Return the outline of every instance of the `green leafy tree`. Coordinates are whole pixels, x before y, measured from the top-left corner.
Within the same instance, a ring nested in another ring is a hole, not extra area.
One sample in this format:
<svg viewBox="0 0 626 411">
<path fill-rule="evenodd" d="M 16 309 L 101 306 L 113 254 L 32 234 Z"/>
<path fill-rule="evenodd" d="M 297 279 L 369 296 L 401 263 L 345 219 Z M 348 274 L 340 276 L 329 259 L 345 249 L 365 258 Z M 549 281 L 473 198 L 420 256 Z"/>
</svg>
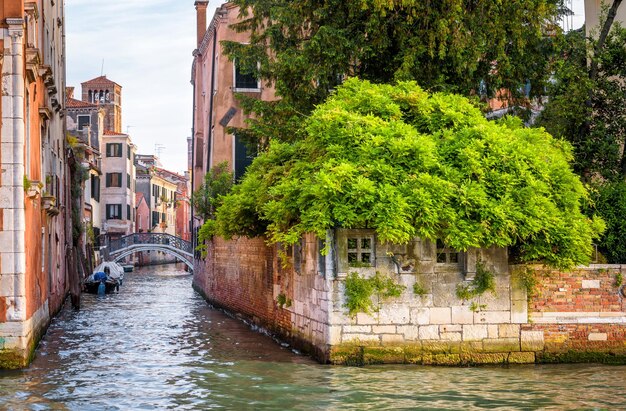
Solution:
<svg viewBox="0 0 626 411">
<path fill-rule="evenodd" d="M 469 95 L 477 90 L 482 81 L 490 95 L 503 88 L 510 90 L 513 98 L 521 96 L 520 86 L 529 81 L 532 92 L 541 92 L 545 86 L 547 57 L 552 51 L 552 37 L 545 34 L 558 32 L 557 19 L 564 13 L 563 0 L 486 1 L 466 0 L 415 1 L 364 0 L 356 1 L 327 0 L 323 1 L 298 0 L 233 0 L 241 9 L 242 21 L 234 26 L 235 30 L 251 32 L 250 43 L 222 42 L 227 55 L 238 62 L 244 72 L 253 73 L 275 86 L 280 100 L 268 103 L 242 97 L 245 110 L 259 114 L 251 123 L 247 136 L 267 141 L 275 137 L 288 141 L 301 137 L 299 122 L 318 104 L 322 103 L 333 89 L 347 76 L 385 83 L 402 80 L 416 80 L 424 89 L 459 93 Z"/>
<path fill-rule="evenodd" d="M 613 21 L 622 0 L 613 0 L 603 13 L 600 26 L 592 30 L 592 38 L 585 38 L 584 29 L 568 33 L 559 45 L 561 58 L 553 60 L 554 83 L 547 89 L 549 98 L 545 109 L 539 118 L 538 124 L 554 135 L 568 140 L 573 146 L 574 160 L 573 165 L 576 172 L 597 188 L 593 191 L 597 211 L 607 223 L 607 229 L 598 244 L 600 250 L 612 264 L 626 262 L 626 243 L 621 239 L 626 237 L 626 227 L 622 221 L 626 204 L 626 154 L 624 150 L 626 135 L 626 30 Z"/>
<path fill-rule="evenodd" d="M 228 162 L 222 162 L 215 166 L 205 175 L 203 183 L 199 189 L 192 194 L 192 202 L 198 216 L 205 220 L 211 219 L 215 219 L 215 212 L 217 208 L 221 203 L 222 196 L 229 192 L 233 184 L 233 175 L 229 170 Z"/>
<path fill-rule="evenodd" d="M 323 238 L 328 228 L 373 228 L 382 242 L 405 243 L 415 236 L 432 239 L 440 238 L 451 247 L 462 250 L 472 247 L 519 246 L 524 260 L 541 260 L 562 268 L 589 261 L 592 240 L 603 230 L 602 219 L 585 217 L 579 210 L 589 196 L 580 180 L 570 168 L 571 148 L 568 143 L 553 138 L 543 130 L 525 128 L 519 119 L 508 118 L 491 123 L 464 97 L 442 93 L 428 94 L 413 82 L 400 82 L 397 86 L 375 84 L 350 78 L 326 102 L 316 108 L 304 125 L 303 138 L 293 143 L 271 140 L 268 150 L 255 159 L 241 182 L 224 198 L 211 232 L 228 238 L 234 235 L 252 236 L 265 234 L 270 242 L 295 243 L 305 233 L 312 232 Z"/>
<path fill-rule="evenodd" d="M 595 205 L 597 213 L 605 220 L 607 228 L 600 240 L 599 249 L 609 263 L 623 263 L 626 259 L 626 223 L 625 215 L 626 217 L 626 182 L 622 181 L 611 181 L 599 185 L 595 194 Z"/>
<path fill-rule="evenodd" d="M 623 179 L 626 175 L 626 158 L 623 148 L 626 136 L 626 84 L 623 80 L 626 76 L 626 30 L 616 25 L 606 38 L 602 49 L 597 49 L 597 40 L 584 38 L 584 29 L 568 33 L 560 44 L 562 57 L 554 61 L 554 82 L 548 89 L 548 102 L 537 123 L 553 135 L 570 141 L 574 149 L 574 170 L 588 181 L 599 175 L 605 180 Z M 589 61 L 590 57 L 597 64 L 595 74 Z"/>
</svg>

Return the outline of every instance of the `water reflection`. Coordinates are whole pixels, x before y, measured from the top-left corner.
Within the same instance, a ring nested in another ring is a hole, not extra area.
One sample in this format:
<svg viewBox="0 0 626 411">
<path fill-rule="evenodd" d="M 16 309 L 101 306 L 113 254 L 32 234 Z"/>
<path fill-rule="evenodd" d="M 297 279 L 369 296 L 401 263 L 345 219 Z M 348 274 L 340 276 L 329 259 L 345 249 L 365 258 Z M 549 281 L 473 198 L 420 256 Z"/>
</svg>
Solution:
<svg viewBox="0 0 626 411">
<path fill-rule="evenodd" d="M 289 410 L 472 409 L 618 409 L 624 407 L 623 394 L 626 388 L 626 367 L 587 365 L 451 368 L 396 366 L 353 368 L 321 366 L 280 346 L 267 337 L 251 331 L 247 326 L 212 309 L 191 289 L 191 277 L 182 271 L 182 267 L 164 266 L 143 269 L 128 276 L 119 294 L 100 297 L 85 295 L 81 312 L 65 309 L 54 322 L 38 350 L 37 358 L 28 370 L 17 372 L 0 372 L 0 409 L 64 410 L 167 409 Z"/>
</svg>

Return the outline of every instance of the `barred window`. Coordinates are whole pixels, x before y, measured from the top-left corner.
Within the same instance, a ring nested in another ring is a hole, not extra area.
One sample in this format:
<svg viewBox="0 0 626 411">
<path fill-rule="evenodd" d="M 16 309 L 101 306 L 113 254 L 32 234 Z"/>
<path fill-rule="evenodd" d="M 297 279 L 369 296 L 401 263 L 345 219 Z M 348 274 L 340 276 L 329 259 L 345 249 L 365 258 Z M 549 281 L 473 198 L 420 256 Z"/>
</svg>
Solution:
<svg viewBox="0 0 626 411">
<path fill-rule="evenodd" d="M 374 265 L 374 240 L 372 236 L 355 236 L 347 238 L 347 248 L 348 252 L 347 254 L 349 266 L 353 267 L 372 266 Z"/>
<path fill-rule="evenodd" d="M 437 263 L 454 264 L 460 264 L 460 253 L 456 250 L 447 246 L 443 241 L 438 239 L 436 244 L 437 250 Z"/>
</svg>

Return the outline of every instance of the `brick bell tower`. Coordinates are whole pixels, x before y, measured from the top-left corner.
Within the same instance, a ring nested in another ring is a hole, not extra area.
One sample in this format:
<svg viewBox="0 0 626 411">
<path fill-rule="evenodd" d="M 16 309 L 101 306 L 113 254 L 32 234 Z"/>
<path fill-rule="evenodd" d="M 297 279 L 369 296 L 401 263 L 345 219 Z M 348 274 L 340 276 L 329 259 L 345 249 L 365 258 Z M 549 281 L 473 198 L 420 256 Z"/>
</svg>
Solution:
<svg viewBox="0 0 626 411">
<path fill-rule="evenodd" d="M 82 83 L 81 82 L 82 92 L 82 101 L 97 104 L 103 107 L 105 111 L 104 126 L 104 131 L 112 131 L 118 133 L 122 133 L 122 101 L 121 97 L 122 87 L 109 79 L 104 75 Z"/>
</svg>

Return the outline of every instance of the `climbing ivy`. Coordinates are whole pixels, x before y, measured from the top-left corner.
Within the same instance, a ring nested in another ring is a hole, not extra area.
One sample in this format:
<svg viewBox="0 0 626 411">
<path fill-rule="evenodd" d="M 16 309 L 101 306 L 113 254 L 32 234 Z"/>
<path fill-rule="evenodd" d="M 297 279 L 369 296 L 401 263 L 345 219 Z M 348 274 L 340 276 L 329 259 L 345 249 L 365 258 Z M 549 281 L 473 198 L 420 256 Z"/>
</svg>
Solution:
<svg viewBox="0 0 626 411">
<path fill-rule="evenodd" d="M 385 299 L 395 297 L 399 297 L 406 288 L 406 287 L 398 283 L 391 277 L 384 275 L 377 271 L 374 277 L 368 278 L 362 277 L 356 272 L 351 272 L 347 277 L 345 281 L 345 288 L 346 302 L 344 306 L 349 309 L 349 314 L 352 316 L 359 312 L 370 313 L 379 311 L 380 303 Z M 375 295 L 376 303 L 372 300 Z"/>
<path fill-rule="evenodd" d="M 457 297 L 463 300 L 468 300 L 480 296 L 488 291 L 495 295 L 496 291 L 495 286 L 495 277 L 494 273 L 486 269 L 483 263 L 479 261 L 476 265 L 476 275 L 470 284 L 458 284 L 456 290 Z"/>
</svg>

